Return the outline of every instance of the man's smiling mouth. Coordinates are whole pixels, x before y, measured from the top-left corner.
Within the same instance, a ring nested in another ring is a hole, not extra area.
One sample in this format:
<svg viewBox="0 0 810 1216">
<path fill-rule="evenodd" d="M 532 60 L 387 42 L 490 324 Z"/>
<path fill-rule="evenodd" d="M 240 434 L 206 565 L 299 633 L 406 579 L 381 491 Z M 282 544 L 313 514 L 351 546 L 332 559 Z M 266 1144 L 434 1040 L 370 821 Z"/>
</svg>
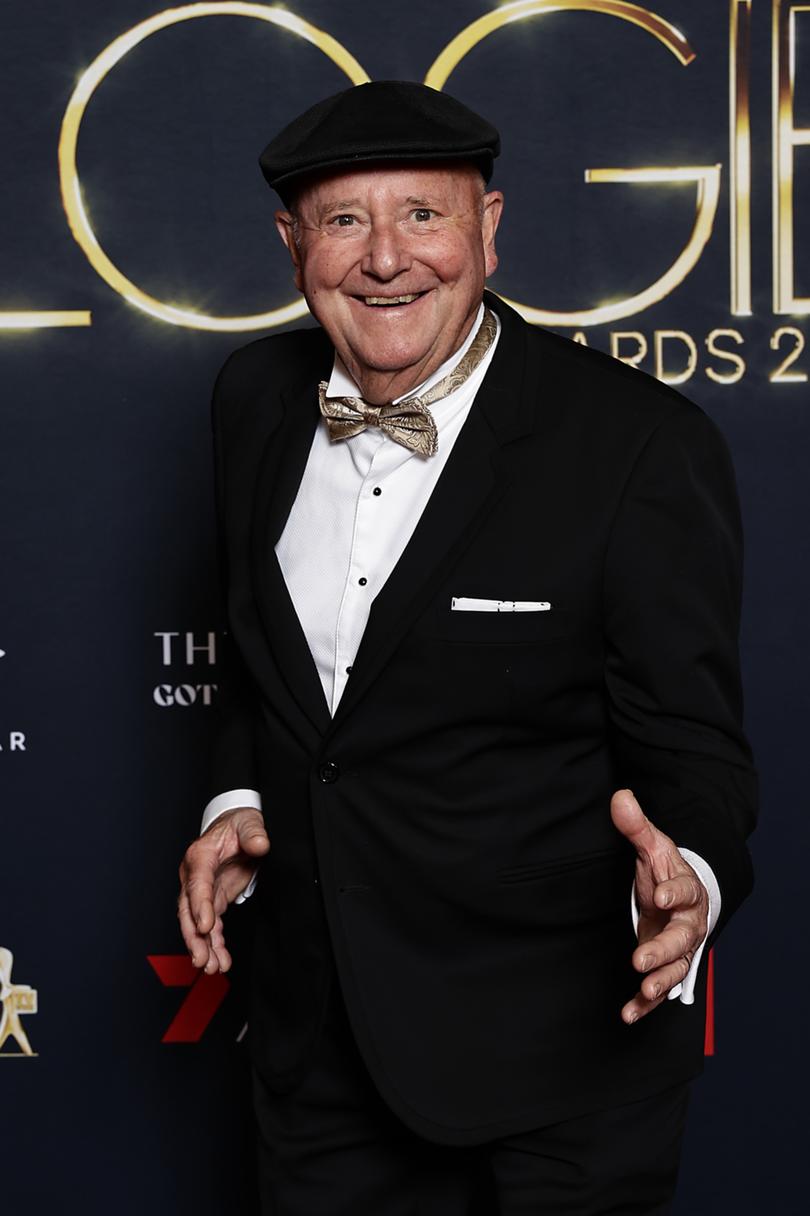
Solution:
<svg viewBox="0 0 810 1216">
<path fill-rule="evenodd" d="M 386 307 L 410 304 L 426 293 L 421 292 L 413 293 L 389 297 L 379 296 L 367 296 L 359 297 L 367 306 L 374 307 Z"/>
</svg>

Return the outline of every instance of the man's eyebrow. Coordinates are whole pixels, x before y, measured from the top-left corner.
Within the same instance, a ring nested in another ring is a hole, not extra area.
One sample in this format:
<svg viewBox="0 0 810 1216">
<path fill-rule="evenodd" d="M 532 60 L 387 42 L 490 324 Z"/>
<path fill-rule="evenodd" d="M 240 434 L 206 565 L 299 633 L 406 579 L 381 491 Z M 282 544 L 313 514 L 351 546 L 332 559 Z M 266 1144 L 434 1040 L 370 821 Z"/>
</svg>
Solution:
<svg viewBox="0 0 810 1216">
<path fill-rule="evenodd" d="M 326 200 L 318 209 L 318 213 L 322 215 L 335 210 L 347 210 L 361 206 L 361 201 L 357 198 L 345 200 L 338 199 L 336 200 Z"/>
</svg>

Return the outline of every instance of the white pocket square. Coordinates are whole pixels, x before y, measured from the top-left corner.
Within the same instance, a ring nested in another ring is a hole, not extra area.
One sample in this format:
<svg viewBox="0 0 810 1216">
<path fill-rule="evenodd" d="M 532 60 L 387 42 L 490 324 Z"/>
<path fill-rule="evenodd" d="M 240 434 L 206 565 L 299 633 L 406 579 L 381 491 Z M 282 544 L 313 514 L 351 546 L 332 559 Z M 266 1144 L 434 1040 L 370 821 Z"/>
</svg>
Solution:
<svg viewBox="0 0 810 1216">
<path fill-rule="evenodd" d="M 548 611 L 552 608 L 550 602 L 540 601 L 522 601 L 489 599 L 470 597 L 451 597 L 451 610 L 456 611 L 487 612 L 537 612 Z"/>
</svg>

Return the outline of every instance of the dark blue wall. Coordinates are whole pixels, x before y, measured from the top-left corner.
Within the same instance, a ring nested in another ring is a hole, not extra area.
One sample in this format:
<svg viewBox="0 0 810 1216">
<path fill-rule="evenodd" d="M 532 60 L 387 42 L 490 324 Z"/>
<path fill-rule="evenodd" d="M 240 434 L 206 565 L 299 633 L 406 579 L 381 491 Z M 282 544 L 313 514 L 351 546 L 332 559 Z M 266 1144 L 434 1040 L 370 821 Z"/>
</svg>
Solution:
<svg viewBox="0 0 810 1216">
<path fill-rule="evenodd" d="M 76 1208 L 89 1214 L 229 1216 L 254 1210 L 238 966 L 227 996 L 195 988 L 172 1035 L 198 1042 L 162 1042 L 189 989 L 164 985 L 183 951 L 175 920 L 176 866 L 199 821 L 215 667 L 201 649 L 186 663 L 186 634 L 201 647 L 217 624 L 208 407 L 212 381 L 227 352 L 256 335 L 172 325 L 133 306 L 98 275 L 72 236 L 61 197 L 57 150 L 62 119 L 77 80 L 108 44 L 159 10 L 159 0 L 5 0 L 0 11 L 3 183 L 0 203 L 2 399 L 2 600 L 0 618 L 0 773 L 2 777 L 0 945 L 14 954 L 12 983 L 36 988 L 39 1012 L 19 1014 L 36 1057 L 23 1059 L 13 1038 L 0 1047 L 3 1202 L 38 1215 Z M 716 1050 L 695 1093 L 677 1212 L 685 1216 L 802 1212 L 801 1082 L 806 1079 L 801 973 L 808 838 L 804 773 L 808 698 L 806 521 L 810 504 L 807 351 L 790 368 L 805 380 L 770 379 L 797 336 L 771 344 L 782 325 L 806 334 L 808 304 L 775 316 L 771 297 L 771 3 L 752 0 L 750 82 L 752 135 L 752 316 L 733 316 L 729 301 L 729 4 L 724 0 L 661 0 L 657 12 L 683 33 L 697 56 L 686 68 L 644 28 L 591 11 L 534 15 L 498 30 L 471 51 L 452 74 L 447 88 L 500 125 L 505 149 L 495 183 L 508 193 L 495 291 L 538 308 L 572 310 L 631 295 L 660 275 L 687 241 L 695 214 L 695 186 L 584 184 L 585 167 L 722 165 L 720 201 L 706 248 L 692 272 L 659 302 L 625 319 L 580 328 L 590 344 L 609 350 L 612 331 L 641 331 L 652 353 L 655 330 L 683 330 L 694 341 L 698 366 L 681 388 L 719 421 L 735 455 L 747 529 L 747 584 L 743 641 L 749 728 L 763 777 L 762 826 L 754 842 L 759 885 L 716 949 Z M 78 162 L 86 208 L 104 251 L 142 291 L 205 314 L 246 315 L 287 304 L 294 295 L 255 158 L 268 137 L 296 112 L 347 82 L 339 68 L 290 30 L 232 14 L 174 24 L 131 49 L 90 98 L 79 137 Z M 336 37 L 372 77 L 420 78 L 458 31 L 495 7 L 494 0 L 411 0 L 407 5 L 293 0 L 289 11 Z M 796 151 L 795 294 L 810 293 L 809 151 Z M 705 346 L 713 329 L 737 329 L 746 371 L 734 385 L 715 382 L 705 370 L 734 371 Z M 14 311 L 90 311 L 92 324 L 15 329 Z M 797 53 L 796 125 L 810 124 L 810 52 L 806 36 Z M 667 367 L 684 366 L 685 340 L 665 339 Z M 250 934 L 249 911 L 230 914 L 232 939 Z"/>
</svg>

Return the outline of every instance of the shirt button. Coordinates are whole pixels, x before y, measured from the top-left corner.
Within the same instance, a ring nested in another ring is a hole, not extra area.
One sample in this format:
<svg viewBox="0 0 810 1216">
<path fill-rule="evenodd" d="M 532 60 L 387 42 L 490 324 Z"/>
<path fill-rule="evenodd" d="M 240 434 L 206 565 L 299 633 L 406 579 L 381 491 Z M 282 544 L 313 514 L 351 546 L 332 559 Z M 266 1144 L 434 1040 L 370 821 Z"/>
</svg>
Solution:
<svg viewBox="0 0 810 1216">
<path fill-rule="evenodd" d="M 359 585 L 362 586 L 366 586 L 368 581 L 366 577 L 360 577 L 358 580 Z"/>
<path fill-rule="evenodd" d="M 331 784 L 336 782 L 340 775 L 340 770 L 339 765 L 335 762 L 329 761 L 322 764 L 319 769 L 319 774 L 321 782 L 325 784 Z"/>
<path fill-rule="evenodd" d="M 374 496 L 380 496 L 382 492 L 381 488 L 379 487 L 375 487 L 372 492 Z"/>
<path fill-rule="evenodd" d="M 345 669 L 346 674 L 351 674 L 352 670 L 352 665 L 348 665 Z"/>
</svg>

